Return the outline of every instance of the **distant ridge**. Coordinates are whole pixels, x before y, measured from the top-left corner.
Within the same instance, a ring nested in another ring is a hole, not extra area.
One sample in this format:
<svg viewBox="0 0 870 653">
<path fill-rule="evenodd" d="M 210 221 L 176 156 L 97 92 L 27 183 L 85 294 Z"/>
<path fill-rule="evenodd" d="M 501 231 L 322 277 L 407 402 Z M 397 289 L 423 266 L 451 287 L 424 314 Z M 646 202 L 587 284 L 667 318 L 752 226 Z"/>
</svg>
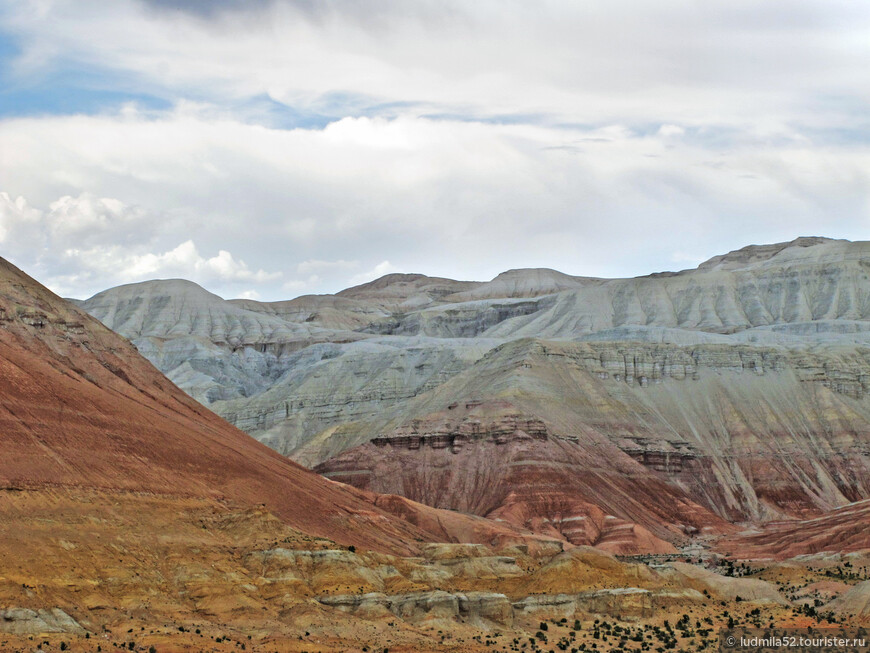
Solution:
<svg viewBox="0 0 870 653">
<path fill-rule="evenodd" d="M 804 248 L 831 243 L 851 243 L 847 240 L 839 240 L 823 237 L 799 237 L 791 241 L 765 245 L 750 245 L 709 259 L 698 266 L 698 270 L 729 269 L 737 269 L 753 263 L 769 260 L 784 250 L 791 248 Z"/>
</svg>

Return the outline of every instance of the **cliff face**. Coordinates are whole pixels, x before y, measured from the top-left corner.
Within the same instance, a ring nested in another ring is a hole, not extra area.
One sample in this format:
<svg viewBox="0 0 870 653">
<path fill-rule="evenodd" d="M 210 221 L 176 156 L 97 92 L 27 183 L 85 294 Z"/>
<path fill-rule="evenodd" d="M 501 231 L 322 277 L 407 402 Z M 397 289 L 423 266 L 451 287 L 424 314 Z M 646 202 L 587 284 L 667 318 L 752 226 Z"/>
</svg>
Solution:
<svg viewBox="0 0 870 653">
<path fill-rule="evenodd" d="M 341 343 L 360 339 L 351 333 L 340 333 L 303 320 L 291 321 L 270 313 L 247 310 L 244 303 L 228 302 L 191 282 L 182 280 L 163 280 L 120 286 L 98 294 L 86 301 L 76 303 L 106 326 L 129 339 L 146 358 L 198 401 L 207 405 L 215 400 L 251 396 L 268 388 L 295 364 L 295 353 L 315 343 Z"/>
<path fill-rule="evenodd" d="M 673 503 L 678 495 L 696 517 L 698 505 L 725 521 L 738 522 L 815 515 L 846 503 L 870 497 L 870 409 L 864 400 L 862 378 L 868 352 L 798 353 L 755 348 L 650 346 L 640 344 L 562 343 L 530 341 L 510 343 L 490 352 L 467 371 L 405 405 L 395 427 L 383 426 L 378 438 L 318 465 L 317 470 L 355 485 L 403 494 L 433 504 L 490 515 L 513 490 L 519 496 L 538 485 L 571 487 L 576 498 L 598 505 L 608 513 L 653 529 L 660 538 L 668 535 L 654 528 L 656 522 L 698 528 L 716 523 L 708 517 L 698 521 L 653 507 Z M 475 414 L 461 420 L 450 416 L 485 399 L 509 402 L 514 413 L 502 418 Z M 339 434 L 348 441 L 372 439 L 372 432 L 359 425 L 346 425 Z M 609 478 L 615 485 L 606 490 L 589 485 L 591 479 Z M 637 500 L 640 510 L 624 502 L 625 495 Z"/>
<path fill-rule="evenodd" d="M 391 422 L 376 424 L 382 431 L 415 416 L 472 398 L 506 398 L 548 423 L 559 436 L 575 439 L 579 447 L 598 447 L 602 436 L 617 449 L 683 492 L 685 497 L 727 520 L 741 522 L 816 515 L 840 505 L 868 497 L 868 464 L 867 349 L 830 346 L 796 349 L 739 345 L 678 346 L 616 343 L 572 344 L 523 340 L 495 349 L 465 372 L 405 406 Z M 374 433 L 364 425 L 346 425 L 335 433 L 345 443 L 368 440 Z M 331 451 L 315 440 L 299 456 L 310 461 L 329 455 Z M 507 477 L 502 487 L 529 488 L 534 484 Z M 471 476 L 495 464 L 485 455 Z M 601 506 L 608 493 L 589 492 Z M 623 513 L 619 516 L 648 525 L 640 516 Z M 551 460 L 564 460 L 564 454 L 550 453 Z M 404 469 L 413 469 L 415 464 L 405 460 Z M 318 468 L 328 473 L 333 462 Z"/>
<path fill-rule="evenodd" d="M 316 462 L 302 451 L 310 440 L 323 440 L 327 431 L 342 424 L 363 420 L 434 388 L 471 365 L 487 351 L 506 342 L 522 338 L 583 340 L 591 342 L 644 342 L 656 344 L 752 346 L 783 350 L 807 350 L 822 345 L 852 347 L 870 345 L 870 244 L 803 237 L 790 243 L 748 247 L 712 259 L 695 270 L 613 280 L 574 277 L 550 270 L 512 270 L 487 283 L 461 282 L 415 275 L 391 275 L 332 296 L 308 296 L 285 302 L 225 301 L 186 281 L 147 282 L 111 289 L 81 303 L 85 309 L 134 342 L 139 351 L 191 395 L 280 452 L 308 463 Z M 659 367 L 637 375 L 640 384 L 670 373 Z M 338 442 L 329 455 L 348 445 Z"/>
<path fill-rule="evenodd" d="M 600 440 L 597 452 L 578 443 L 578 438 L 555 435 L 541 419 L 524 414 L 507 401 L 481 402 L 451 403 L 445 411 L 416 419 L 390 433 L 340 455 L 315 468 L 329 478 L 377 492 L 405 496 L 428 505 L 480 515 L 577 545 L 592 545 L 619 554 L 664 553 L 676 550 L 668 542 L 683 543 L 690 534 L 716 534 L 731 530 L 725 521 L 625 456 L 618 449 Z"/>
</svg>

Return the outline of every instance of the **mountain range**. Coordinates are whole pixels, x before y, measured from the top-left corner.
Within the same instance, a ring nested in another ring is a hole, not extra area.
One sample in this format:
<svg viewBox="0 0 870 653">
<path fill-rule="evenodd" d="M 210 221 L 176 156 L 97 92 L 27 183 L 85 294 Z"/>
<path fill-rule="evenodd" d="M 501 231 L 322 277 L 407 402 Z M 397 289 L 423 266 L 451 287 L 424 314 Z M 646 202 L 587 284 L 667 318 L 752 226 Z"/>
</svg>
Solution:
<svg viewBox="0 0 870 653">
<path fill-rule="evenodd" d="M 399 495 L 430 506 L 489 517 L 575 544 L 601 546 L 620 553 L 663 551 L 700 536 L 716 536 L 782 519 L 810 519 L 870 496 L 870 403 L 865 398 L 870 378 L 870 244 L 813 237 L 773 245 L 751 246 L 710 259 L 695 269 L 628 279 L 579 278 L 550 270 L 511 270 L 483 283 L 396 273 L 333 295 L 302 297 L 284 302 L 226 301 L 185 280 L 155 281 L 112 288 L 78 304 L 109 327 L 128 338 L 145 357 L 194 398 L 273 449 L 329 477 L 369 491 Z"/>
<path fill-rule="evenodd" d="M 395 274 L 336 295 L 268 304 L 223 300 L 186 281 L 152 282 L 109 290 L 81 304 L 104 324 L 0 258 L 0 650 L 102 650 L 211 651 L 394 650 L 506 651 L 552 643 L 562 649 L 648 640 L 691 649 L 713 646 L 723 625 L 866 625 L 870 561 L 866 385 L 861 244 L 803 238 L 795 243 L 742 250 L 688 272 L 619 281 L 580 279 L 546 271 L 512 271 L 488 285 Z M 779 308 L 796 319 L 773 323 L 777 299 L 765 289 L 767 324 L 737 327 L 724 309 L 712 317 L 644 324 L 617 299 L 631 286 L 645 307 L 647 284 L 662 283 L 673 307 L 683 291 L 706 307 L 712 277 L 743 273 L 751 267 L 756 288 L 782 288 L 772 277 L 797 279 L 802 304 L 819 306 L 808 321 L 802 309 Z M 613 312 L 606 330 L 581 334 L 571 308 L 590 287 L 608 296 Z M 529 336 L 529 324 L 558 324 L 570 335 Z M 283 447 L 314 472 L 274 450 Z M 260 443 L 210 409 L 247 428 Z"/>
</svg>

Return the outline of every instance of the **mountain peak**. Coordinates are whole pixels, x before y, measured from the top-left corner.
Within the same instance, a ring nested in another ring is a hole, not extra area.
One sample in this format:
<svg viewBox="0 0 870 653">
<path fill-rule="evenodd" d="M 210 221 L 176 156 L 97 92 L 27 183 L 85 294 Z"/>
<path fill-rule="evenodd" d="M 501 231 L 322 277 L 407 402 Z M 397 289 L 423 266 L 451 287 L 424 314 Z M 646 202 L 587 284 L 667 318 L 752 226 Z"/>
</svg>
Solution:
<svg viewBox="0 0 870 653">
<path fill-rule="evenodd" d="M 196 296 L 207 297 L 222 301 L 223 299 L 194 282 L 189 280 L 178 278 L 170 279 L 156 279 L 120 285 L 107 289 L 84 301 L 93 303 L 100 298 L 107 295 L 120 296 L 135 296 L 139 297 L 150 296 L 171 296 L 175 297 L 186 296 Z"/>
<path fill-rule="evenodd" d="M 435 298 L 458 292 L 477 285 L 477 282 L 459 281 L 447 278 L 433 277 L 422 274 L 391 273 L 373 281 L 343 290 L 335 295 L 344 298 L 373 300 L 401 304 L 410 300 L 414 305 L 429 303 Z"/>
<path fill-rule="evenodd" d="M 253 312 L 225 300 L 193 282 L 181 279 L 165 279 L 128 284 L 108 289 L 78 304 L 110 328 L 129 338 L 160 336 L 167 333 L 215 338 L 234 343 L 260 341 L 275 334 L 292 331 L 286 323 L 272 316 Z"/>
<path fill-rule="evenodd" d="M 709 259 L 698 266 L 698 270 L 734 270 L 750 265 L 763 262 L 771 259 L 785 250 L 795 248 L 807 248 L 834 243 L 851 244 L 851 241 L 814 236 L 797 237 L 792 241 L 760 245 L 749 245 Z"/>
<path fill-rule="evenodd" d="M 533 297 L 551 294 L 580 287 L 590 280 L 589 278 L 573 276 L 550 268 L 521 268 L 508 270 L 499 274 L 491 281 L 481 284 L 470 290 L 454 295 L 450 299 L 461 301 L 507 297 Z"/>
</svg>

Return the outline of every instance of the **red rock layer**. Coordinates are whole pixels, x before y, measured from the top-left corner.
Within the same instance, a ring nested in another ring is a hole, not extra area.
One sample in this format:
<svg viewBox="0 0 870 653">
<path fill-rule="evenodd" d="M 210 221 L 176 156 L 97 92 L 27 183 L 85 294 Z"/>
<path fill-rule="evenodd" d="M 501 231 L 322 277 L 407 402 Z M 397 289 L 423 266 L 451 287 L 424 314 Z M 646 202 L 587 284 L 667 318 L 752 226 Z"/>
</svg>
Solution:
<svg viewBox="0 0 870 653">
<path fill-rule="evenodd" d="M 326 476 L 370 491 L 401 495 L 432 506 L 486 516 L 579 545 L 595 545 L 615 553 L 662 553 L 674 550 L 671 542 L 681 541 L 687 534 L 700 532 L 721 533 L 731 529 L 726 523 L 611 445 L 593 452 L 566 438 L 553 437 L 542 421 L 520 413 L 507 402 L 491 402 L 479 405 L 458 406 L 407 425 L 387 437 L 377 439 L 334 458 L 315 468 Z"/>
<path fill-rule="evenodd" d="M 742 559 L 759 559 L 766 558 L 785 559 L 800 555 L 824 552 L 844 552 L 870 550 L 870 499 L 836 509 L 820 517 L 804 520 L 771 522 L 758 529 L 724 538 L 716 544 L 720 552 Z"/>
</svg>

